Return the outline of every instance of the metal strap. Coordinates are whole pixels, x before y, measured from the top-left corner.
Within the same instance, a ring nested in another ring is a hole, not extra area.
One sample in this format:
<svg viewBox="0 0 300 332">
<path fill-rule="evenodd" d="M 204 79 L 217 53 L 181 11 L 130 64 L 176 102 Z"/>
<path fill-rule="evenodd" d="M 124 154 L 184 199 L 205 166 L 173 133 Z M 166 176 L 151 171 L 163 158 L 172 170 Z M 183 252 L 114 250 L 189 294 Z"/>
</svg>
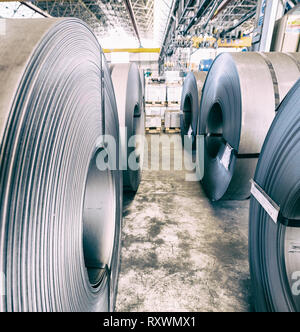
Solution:
<svg viewBox="0 0 300 332">
<path fill-rule="evenodd" d="M 197 135 L 196 140 L 196 150 L 197 156 L 196 158 L 199 164 L 197 168 L 198 168 L 198 174 L 201 180 L 204 178 L 205 170 L 205 164 L 204 160 L 205 156 L 205 138 L 208 137 L 219 137 L 219 135 L 211 134 L 203 134 L 201 135 Z M 221 164 L 225 167 L 226 170 L 230 170 L 229 169 L 232 159 L 233 154 L 234 156 L 234 150 L 229 144 L 224 141 L 226 145 L 226 147 L 222 157 L 220 160 Z"/>
<path fill-rule="evenodd" d="M 268 195 L 254 180 L 251 180 L 252 185 L 251 189 L 251 193 L 253 196 L 261 206 L 268 214 L 274 222 L 276 224 L 280 223 L 281 224 L 287 227 L 291 227 L 300 228 L 300 220 L 289 219 L 289 218 L 284 217 L 282 213 L 281 214 L 280 206 L 276 204 L 276 202 L 271 198 Z"/>
<path fill-rule="evenodd" d="M 229 169 L 231 164 L 232 158 L 233 155 L 235 150 L 227 143 L 226 142 L 226 146 L 222 157 L 220 160 L 220 162 L 228 172 Z"/>
<path fill-rule="evenodd" d="M 274 68 L 272 63 L 267 56 L 263 53 L 261 53 L 262 56 L 267 64 L 269 68 L 273 83 L 274 92 L 275 104 L 275 109 L 277 109 L 280 103 L 280 96 L 278 83 L 278 79 Z"/>
<path fill-rule="evenodd" d="M 190 139 L 193 135 L 193 130 L 191 125 L 190 125 L 187 135 Z"/>
<path fill-rule="evenodd" d="M 234 148 L 224 139 L 223 140 L 223 141 L 227 148 L 228 149 L 232 150 L 232 157 L 233 155 L 238 159 L 250 159 L 259 158 L 260 154 L 260 153 L 243 153 L 238 153 L 238 151 Z"/>
<path fill-rule="evenodd" d="M 233 156 L 234 156 L 238 159 L 248 159 L 259 158 L 260 154 L 258 153 L 244 154 L 240 154 L 224 139 L 222 134 L 218 134 L 208 133 L 210 134 L 199 135 L 204 138 L 209 137 L 222 138 L 222 140 L 225 146 L 226 146 L 222 157 L 220 160 L 221 164 L 225 167 L 226 170 L 229 170 L 230 166 Z"/>
</svg>

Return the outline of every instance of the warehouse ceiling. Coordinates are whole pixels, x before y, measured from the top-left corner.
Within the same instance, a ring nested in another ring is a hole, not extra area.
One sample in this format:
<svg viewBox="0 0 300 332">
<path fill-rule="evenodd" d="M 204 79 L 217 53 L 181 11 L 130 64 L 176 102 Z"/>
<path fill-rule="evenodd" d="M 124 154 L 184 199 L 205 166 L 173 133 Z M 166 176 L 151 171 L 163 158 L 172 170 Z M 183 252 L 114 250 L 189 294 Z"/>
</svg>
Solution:
<svg viewBox="0 0 300 332">
<path fill-rule="evenodd" d="M 90 25 L 99 39 L 107 38 L 113 36 L 118 36 L 121 43 L 124 42 L 124 37 L 134 38 L 137 46 L 144 40 L 152 40 L 154 37 L 153 33 L 154 29 L 154 4 L 155 0 L 48 0 L 46 1 L 36 0 L 30 1 L 20 1 L 0 3 L 0 16 L 7 17 L 37 17 L 40 15 L 34 15 L 30 11 L 28 7 L 40 10 L 48 16 L 59 17 L 77 17 L 83 20 Z M 116 47 L 121 46 L 117 44 Z"/>
<path fill-rule="evenodd" d="M 77 17 L 82 19 L 88 23 L 93 29 L 97 36 L 102 39 L 112 36 L 119 36 L 121 42 L 124 36 L 130 36 L 143 44 L 142 40 L 151 40 L 155 39 L 157 46 L 163 44 L 169 16 L 172 8 L 177 7 L 183 2 L 186 9 L 181 18 L 177 30 L 180 34 L 188 32 L 192 29 L 193 33 L 200 33 L 203 26 L 206 25 L 206 30 L 210 29 L 212 25 L 218 29 L 228 28 L 250 11 L 256 8 L 258 0 L 240 0 L 230 1 L 216 0 L 208 1 L 204 11 L 198 20 L 192 21 L 198 9 L 206 1 L 201 1 L 193 0 L 189 1 L 177 0 L 65 0 L 49 0 L 45 1 L 35 0 L 30 1 L 22 1 L 21 3 L 35 6 L 51 16 L 56 17 Z M 252 28 L 254 19 L 245 22 L 242 28 L 248 30 Z M 133 15 L 130 15 L 128 4 L 131 6 Z"/>
<path fill-rule="evenodd" d="M 233 27 L 242 20 L 245 21 L 239 25 L 239 30 L 250 32 L 254 27 L 255 16 L 258 0 L 211 0 L 213 1 L 204 0 L 200 1 L 194 0 L 185 1 L 185 5 L 182 6 L 181 0 L 175 0 L 173 3 L 172 13 L 174 18 L 177 15 L 178 19 L 176 23 L 170 22 L 174 29 L 173 34 L 173 38 L 177 38 L 178 36 L 187 37 L 196 35 L 200 35 L 221 33 Z"/>
<path fill-rule="evenodd" d="M 219 1 L 219 11 L 215 11 L 209 23 L 210 24 L 216 26 L 218 31 L 225 30 L 229 28 L 249 13 L 256 12 L 256 8 L 259 0 L 237 0 L 235 1 L 223 1 L 223 8 L 222 6 L 222 2 Z M 243 23 L 239 28 L 245 31 L 251 31 L 254 27 L 255 16 L 253 17 Z M 209 11 L 203 19 L 203 22 L 206 23 L 205 20 L 208 20 L 210 13 Z"/>
<path fill-rule="evenodd" d="M 133 43 L 137 46 L 152 47 L 163 46 L 165 52 L 178 46 L 189 47 L 189 36 L 211 35 L 217 32 L 222 37 L 239 31 L 251 33 L 255 23 L 255 16 L 258 0 L 51 0 L 45 1 L 33 0 L 10 3 L 10 6 L 14 6 L 13 15 L 6 15 L 2 17 L 37 17 L 39 14 L 30 14 L 25 5 L 34 7 L 53 17 L 77 17 L 87 22 L 92 28 L 105 47 L 109 44 L 108 48 L 132 47 Z M 0 17 L 5 5 L 0 2 Z M 26 15 L 20 14 L 20 9 L 25 10 Z M 131 40 L 130 44 L 127 40 Z"/>
<path fill-rule="evenodd" d="M 94 30 L 98 37 L 103 37 L 108 31 L 114 31 L 118 32 L 120 29 L 131 35 L 136 35 L 130 14 L 126 5 L 126 1 L 120 0 L 65 0 L 43 1 L 35 1 L 37 0 L 31 2 L 52 16 L 57 17 L 65 16 L 77 17 L 86 21 Z M 154 0 L 130 0 L 134 16 L 136 20 L 138 32 L 141 38 L 152 38 L 153 26 L 153 18 Z"/>
<path fill-rule="evenodd" d="M 232 40 L 240 38 L 243 35 L 251 35 L 254 29 L 257 25 L 258 14 L 257 10 L 259 2 L 262 6 L 263 2 L 258 0 L 173 0 L 168 21 L 166 30 L 164 34 L 160 56 L 160 63 L 163 63 L 167 56 L 171 56 L 175 53 L 177 49 L 183 48 L 187 49 L 191 48 L 193 43 L 192 37 L 199 37 L 203 40 L 200 45 L 201 48 L 206 47 L 211 47 L 207 40 L 212 37 L 216 40 Z M 300 0 L 281 0 L 282 5 L 288 10 L 294 7 Z M 217 41 L 214 46 L 217 47 Z"/>
<path fill-rule="evenodd" d="M 168 22 L 166 31 L 164 35 L 160 57 L 161 63 L 168 56 L 172 55 L 179 48 L 190 48 L 193 43 L 191 37 L 203 37 L 204 39 L 208 37 L 224 38 L 240 32 L 245 33 L 250 33 L 254 30 L 258 0 L 173 0 L 171 11 Z"/>
</svg>

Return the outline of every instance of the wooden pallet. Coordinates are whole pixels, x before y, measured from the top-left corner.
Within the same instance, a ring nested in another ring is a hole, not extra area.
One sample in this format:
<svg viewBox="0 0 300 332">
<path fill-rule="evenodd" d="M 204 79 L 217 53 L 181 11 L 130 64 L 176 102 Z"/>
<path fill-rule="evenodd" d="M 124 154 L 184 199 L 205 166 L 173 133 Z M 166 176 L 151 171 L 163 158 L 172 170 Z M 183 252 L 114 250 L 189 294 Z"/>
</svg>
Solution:
<svg viewBox="0 0 300 332">
<path fill-rule="evenodd" d="M 150 101 L 146 102 L 146 106 L 150 106 L 148 105 L 154 106 L 158 106 L 163 107 L 167 106 L 167 103 L 165 102 L 148 102 Z"/>
<path fill-rule="evenodd" d="M 154 128 L 147 128 L 145 129 L 147 134 L 160 134 L 162 132 L 162 128 L 161 127 L 158 127 Z"/>
<path fill-rule="evenodd" d="M 168 105 L 166 106 L 178 106 L 182 103 L 178 101 L 174 102 L 168 102 Z"/>
<path fill-rule="evenodd" d="M 179 81 L 170 83 L 168 82 L 166 83 L 167 87 L 182 87 L 183 83 L 182 81 Z"/>
<path fill-rule="evenodd" d="M 165 132 L 168 134 L 173 134 L 180 133 L 181 131 L 181 129 L 179 128 L 165 128 Z"/>
</svg>

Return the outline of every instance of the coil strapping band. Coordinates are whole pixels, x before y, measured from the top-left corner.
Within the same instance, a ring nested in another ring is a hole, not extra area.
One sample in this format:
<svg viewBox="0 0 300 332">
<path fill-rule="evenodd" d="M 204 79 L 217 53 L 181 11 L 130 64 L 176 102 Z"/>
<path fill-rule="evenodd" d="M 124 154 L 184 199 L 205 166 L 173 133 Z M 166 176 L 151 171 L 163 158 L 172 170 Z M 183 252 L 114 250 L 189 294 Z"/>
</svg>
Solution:
<svg viewBox="0 0 300 332">
<path fill-rule="evenodd" d="M 227 143 L 226 142 L 226 146 L 222 157 L 220 161 L 222 165 L 223 165 L 226 170 L 229 170 L 232 159 L 232 156 L 235 150 Z"/>
<path fill-rule="evenodd" d="M 220 160 L 220 162 L 224 167 L 227 171 L 231 168 L 230 167 L 232 160 L 233 156 L 234 156 L 239 159 L 254 158 L 259 158 L 259 154 L 240 154 L 227 142 L 223 139 L 222 140 L 225 145 L 225 149 L 223 153 L 222 157 Z M 198 164 L 200 160 L 202 166 L 198 165 L 198 169 L 200 170 L 201 177 L 201 181 L 203 179 L 204 175 L 204 168 L 205 150 L 204 146 L 205 138 L 208 137 L 218 137 L 221 135 L 217 134 L 207 134 L 203 135 L 197 135 L 197 156 Z"/>
<path fill-rule="evenodd" d="M 282 213 L 281 214 L 280 206 L 274 202 L 274 200 L 268 196 L 268 194 L 253 180 L 251 180 L 252 185 L 251 189 L 251 193 L 253 196 L 262 207 L 268 214 L 274 222 L 276 224 L 280 223 L 281 224 L 287 227 L 293 227 L 300 228 L 300 220 L 291 219 L 284 217 Z"/>
<path fill-rule="evenodd" d="M 261 53 L 261 54 L 269 68 L 273 83 L 274 90 L 275 108 L 276 110 L 279 105 L 280 103 L 280 96 L 279 89 L 278 80 L 274 67 L 272 63 L 264 53 Z"/>
</svg>

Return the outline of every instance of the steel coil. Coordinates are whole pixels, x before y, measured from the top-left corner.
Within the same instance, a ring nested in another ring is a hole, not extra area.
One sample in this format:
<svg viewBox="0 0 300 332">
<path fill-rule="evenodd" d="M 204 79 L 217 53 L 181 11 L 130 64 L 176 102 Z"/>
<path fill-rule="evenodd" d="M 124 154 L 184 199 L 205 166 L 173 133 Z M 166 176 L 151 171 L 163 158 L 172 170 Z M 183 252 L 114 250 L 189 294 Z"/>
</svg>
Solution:
<svg viewBox="0 0 300 332">
<path fill-rule="evenodd" d="M 123 177 L 124 190 L 135 192 L 138 190 L 141 179 L 141 168 L 143 160 L 143 153 L 144 147 L 142 138 L 145 134 L 145 130 L 143 106 L 143 98 L 142 85 L 140 77 L 140 73 L 136 64 L 117 64 L 111 66 L 111 75 L 116 97 L 121 134 L 122 168 L 124 170 Z M 130 163 L 130 156 L 134 155 L 134 162 L 132 166 Z M 135 135 L 136 139 L 131 142 Z"/>
<path fill-rule="evenodd" d="M 300 312 L 300 227 L 300 174 L 299 170 L 300 158 L 300 82 L 299 80 L 279 107 L 277 115 L 271 127 L 261 152 L 256 171 L 254 180 L 280 208 L 280 215 L 291 222 L 288 227 L 280 222 L 275 223 L 264 208 L 254 197 L 251 197 L 249 227 L 249 257 L 255 304 L 257 311 L 275 311 L 279 312 L 292 311 Z"/>
<path fill-rule="evenodd" d="M 119 266 L 122 188 L 119 171 L 108 170 L 102 171 L 97 166 L 99 154 L 106 149 L 104 134 L 119 138 L 118 116 L 110 74 L 99 43 L 91 31 L 82 21 L 75 19 L 23 19 L 17 20 L 6 20 L 6 34 L 0 37 L 0 250 L 0 271 L 5 277 L 5 296 L 1 296 L 0 311 L 111 311 L 114 307 Z"/>
<path fill-rule="evenodd" d="M 193 141 L 191 142 L 196 142 L 195 138 L 197 131 L 198 117 L 200 106 L 202 91 L 207 74 L 206 72 L 190 72 L 185 79 L 182 91 L 181 102 L 181 121 L 180 119 L 181 126 L 181 130 L 182 140 L 186 135 Z"/>
<path fill-rule="evenodd" d="M 242 200 L 250 197 L 250 178 L 253 177 L 261 147 L 275 115 L 275 110 L 286 94 L 300 76 L 299 66 L 296 59 L 297 55 L 278 53 L 237 53 L 233 54 L 225 53 L 217 57 L 212 66 L 203 89 L 198 128 L 198 135 L 205 138 L 204 151 L 198 155 L 204 159 L 204 176 L 201 182 L 209 198 L 214 201 L 221 199 L 233 199 Z"/>
</svg>

